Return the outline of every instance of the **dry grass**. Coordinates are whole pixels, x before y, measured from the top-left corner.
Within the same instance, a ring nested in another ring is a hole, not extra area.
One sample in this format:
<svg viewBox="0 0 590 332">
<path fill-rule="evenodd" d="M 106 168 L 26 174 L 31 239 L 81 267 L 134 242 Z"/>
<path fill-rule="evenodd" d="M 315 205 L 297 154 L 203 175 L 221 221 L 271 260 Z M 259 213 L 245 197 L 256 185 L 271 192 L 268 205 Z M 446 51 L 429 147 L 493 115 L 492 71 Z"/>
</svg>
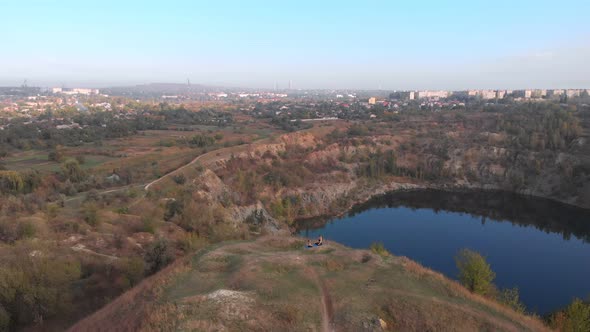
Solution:
<svg viewBox="0 0 590 332">
<path fill-rule="evenodd" d="M 321 250 L 310 251 L 303 248 L 303 242 L 300 238 L 268 236 L 255 241 L 244 241 L 210 247 L 175 263 L 157 275 L 148 279 L 107 306 L 74 326 L 71 331 L 200 330 L 319 330 L 323 327 L 320 313 L 325 312 L 325 298 L 329 298 L 329 320 L 340 331 L 381 330 L 384 325 L 389 330 L 419 331 L 432 330 L 454 330 L 458 331 L 489 330 L 517 331 L 522 330 L 544 331 L 548 330 L 539 320 L 519 314 L 493 301 L 470 293 L 460 285 L 404 257 L 380 256 L 366 251 L 352 250 L 331 242 Z"/>
<path fill-rule="evenodd" d="M 521 314 L 504 305 L 493 300 L 471 292 L 459 283 L 453 280 L 450 280 L 440 273 L 429 269 L 414 261 L 413 261 L 406 257 L 401 257 L 401 264 L 405 270 L 420 278 L 431 278 L 439 282 L 446 287 L 451 295 L 453 296 L 466 298 L 482 305 L 506 316 L 516 322 L 520 322 L 534 330 L 540 331 L 545 330 L 550 330 L 537 318 Z"/>
</svg>

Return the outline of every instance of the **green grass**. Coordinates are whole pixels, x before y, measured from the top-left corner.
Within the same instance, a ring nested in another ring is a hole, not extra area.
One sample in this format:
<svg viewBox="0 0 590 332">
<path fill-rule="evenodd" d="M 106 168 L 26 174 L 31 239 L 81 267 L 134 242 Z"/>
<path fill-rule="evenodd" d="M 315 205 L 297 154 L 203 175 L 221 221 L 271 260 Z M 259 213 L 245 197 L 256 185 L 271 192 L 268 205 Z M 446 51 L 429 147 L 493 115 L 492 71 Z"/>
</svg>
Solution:
<svg viewBox="0 0 590 332">
<path fill-rule="evenodd" d="M 85 161 L 81 166 L 84 169 L 91 169 L 101 165 L 107 162 L 112 160 L 116 160 L 117 158 L 110 157 L 101 155 L 84 155 Z"/>
<path fill-rule="evenodd" d="M 15 156 L 4 159 L 4 163 L 7 169 L 12 170 L 18 170 L 33 169 L 43 173 L 52 172 L 56 172 L 60 170 L 60 164 L 54 161 L 48 160 L 48 153 L 44 151 L 28 151 Z M 85 161 L 81 166 L 83 169 L 87 170 L 92 169 L 116 158 L 100 155 L 84 155 Z"/>
<path fill-rule="evenodd" d="M 6 168 L 10 170 L 14 170 L 33 169 L 46 172 L 55 171 L 59 170 L 59 164 L 55 162 L 48 159 L 48 153 L 43 151 L 28 151 L 23 153 L 16 156 L 6 158 L 3 160 Z"/>
</svg>

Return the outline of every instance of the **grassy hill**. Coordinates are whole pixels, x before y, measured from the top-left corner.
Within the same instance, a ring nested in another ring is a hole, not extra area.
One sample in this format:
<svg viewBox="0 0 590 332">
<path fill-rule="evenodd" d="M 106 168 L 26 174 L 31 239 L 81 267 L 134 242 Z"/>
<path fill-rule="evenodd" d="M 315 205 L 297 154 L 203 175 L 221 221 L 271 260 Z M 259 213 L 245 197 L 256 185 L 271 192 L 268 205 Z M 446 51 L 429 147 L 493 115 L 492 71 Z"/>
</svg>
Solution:
<svg viewBox="0 0 590 332">
<path fill-rule="evenodd" d="M 209 247 L 180 259 L 159 273 L 147 279 L 102 309 L 74 325 L 70 331 L 124 331 L 135 330 L 152 331 L 197 330 L 234 331 L 238 330 L 289 331 L 430 331 L 434 330 L 457 331 L 527 331 L 547 330 L 540 321 L 517 313 L 499 304 L 472 294 L 458 284 L 404 257 L 381 256 L 366 250 L 355 250 L 330 242 L 320 248 L 306 249 L 301 238 L 281 236 L 272 236 L 250 241 L 224 243 Z"/>
</svg>

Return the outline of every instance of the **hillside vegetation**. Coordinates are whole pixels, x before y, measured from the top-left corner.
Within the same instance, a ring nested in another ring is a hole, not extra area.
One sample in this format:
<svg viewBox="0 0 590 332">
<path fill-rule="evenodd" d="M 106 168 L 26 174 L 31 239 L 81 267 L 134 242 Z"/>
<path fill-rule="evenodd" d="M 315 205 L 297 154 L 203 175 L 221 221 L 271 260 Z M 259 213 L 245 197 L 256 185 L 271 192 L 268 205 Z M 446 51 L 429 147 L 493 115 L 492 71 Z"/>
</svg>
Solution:
<svg viewBox="0 0 590 332">
<path fill-rule="evenodd" d="M 421 188 L 454 189 L 492 189 L 536 195 L 586 208 L 590 207 L 590 111 L 586 108 L 542 103 L 439 112 L 412 111 L 380 114 L 378 118 L 343 119 L 309 124 L 284 128 L 273 120 L 254 116 L 233 106 L 231 115 L 224 111 L 195 112 L 154 105 L 146 111 L 116 114 L 94 112 L 59 116 L 84 125 L 80 128 L 54 129 L 64 121 L 56 117 L 32 123 L 14 122 L 0 137 L 0 287 L 0 330 L 62 330 L 104 305 L 176 259 L 204 246 L 230 240 L 250 240 L 262 235 L 290 233 L 302 219 L 344 213 L 354 204 L 393 190 Z M 566 220 L 546 225 L 547 230 L 562 230 Z M 574 223 L 575 235 L 583 233 L 586 225 Z"/>
<path fill-rule="evenodd" d="M 459 331 L 492 330 L 513 331 L 542 331 L 546 329 L 540 321 L 517 313 L 506 307 L 473 294 L 458 284 L 405 258 L 385 254 L 381 255 L 365 250 L 353 250 L 331 242 L 319 248 L 306 249 L 302 238 L 267 235 L 255 241 L 228 242 L 207 247 L 176 262 L 158 274 L 149 278 L 102 309 L 73 326 L 69 331 L 111 331 L 115 330 L 178 331 L 200 330 L 235 331 L 242 330 L 273 331 L 405 331 L 452 330 Z"/>
</svg>

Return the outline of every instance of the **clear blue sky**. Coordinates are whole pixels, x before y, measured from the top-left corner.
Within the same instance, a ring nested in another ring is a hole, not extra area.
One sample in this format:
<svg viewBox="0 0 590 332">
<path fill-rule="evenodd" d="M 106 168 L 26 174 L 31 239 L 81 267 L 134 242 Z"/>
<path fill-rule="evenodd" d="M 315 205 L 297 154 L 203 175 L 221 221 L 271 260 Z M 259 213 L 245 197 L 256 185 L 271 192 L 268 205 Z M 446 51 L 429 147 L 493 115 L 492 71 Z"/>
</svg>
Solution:
<svg viewBox="0 0 590 332">
<path fill-rule="evenodd" d="M 26 77 L 31 84 L 103 85 L 155 82 L 184 82 L 188 78 L 195 83 L 261 87 L 286 86 L 290 79 L 297 88 L 432 89 L 555 87 L 590 87 L 590 0 L 546 1 L 542 0 L 450 1 L 359 1 L 281 0 L 263 1 L 138 1 L 0 0 L 0 28 L 3 32 L 0 41 L 0 85 L 20 84 Z"/>
</svg>

